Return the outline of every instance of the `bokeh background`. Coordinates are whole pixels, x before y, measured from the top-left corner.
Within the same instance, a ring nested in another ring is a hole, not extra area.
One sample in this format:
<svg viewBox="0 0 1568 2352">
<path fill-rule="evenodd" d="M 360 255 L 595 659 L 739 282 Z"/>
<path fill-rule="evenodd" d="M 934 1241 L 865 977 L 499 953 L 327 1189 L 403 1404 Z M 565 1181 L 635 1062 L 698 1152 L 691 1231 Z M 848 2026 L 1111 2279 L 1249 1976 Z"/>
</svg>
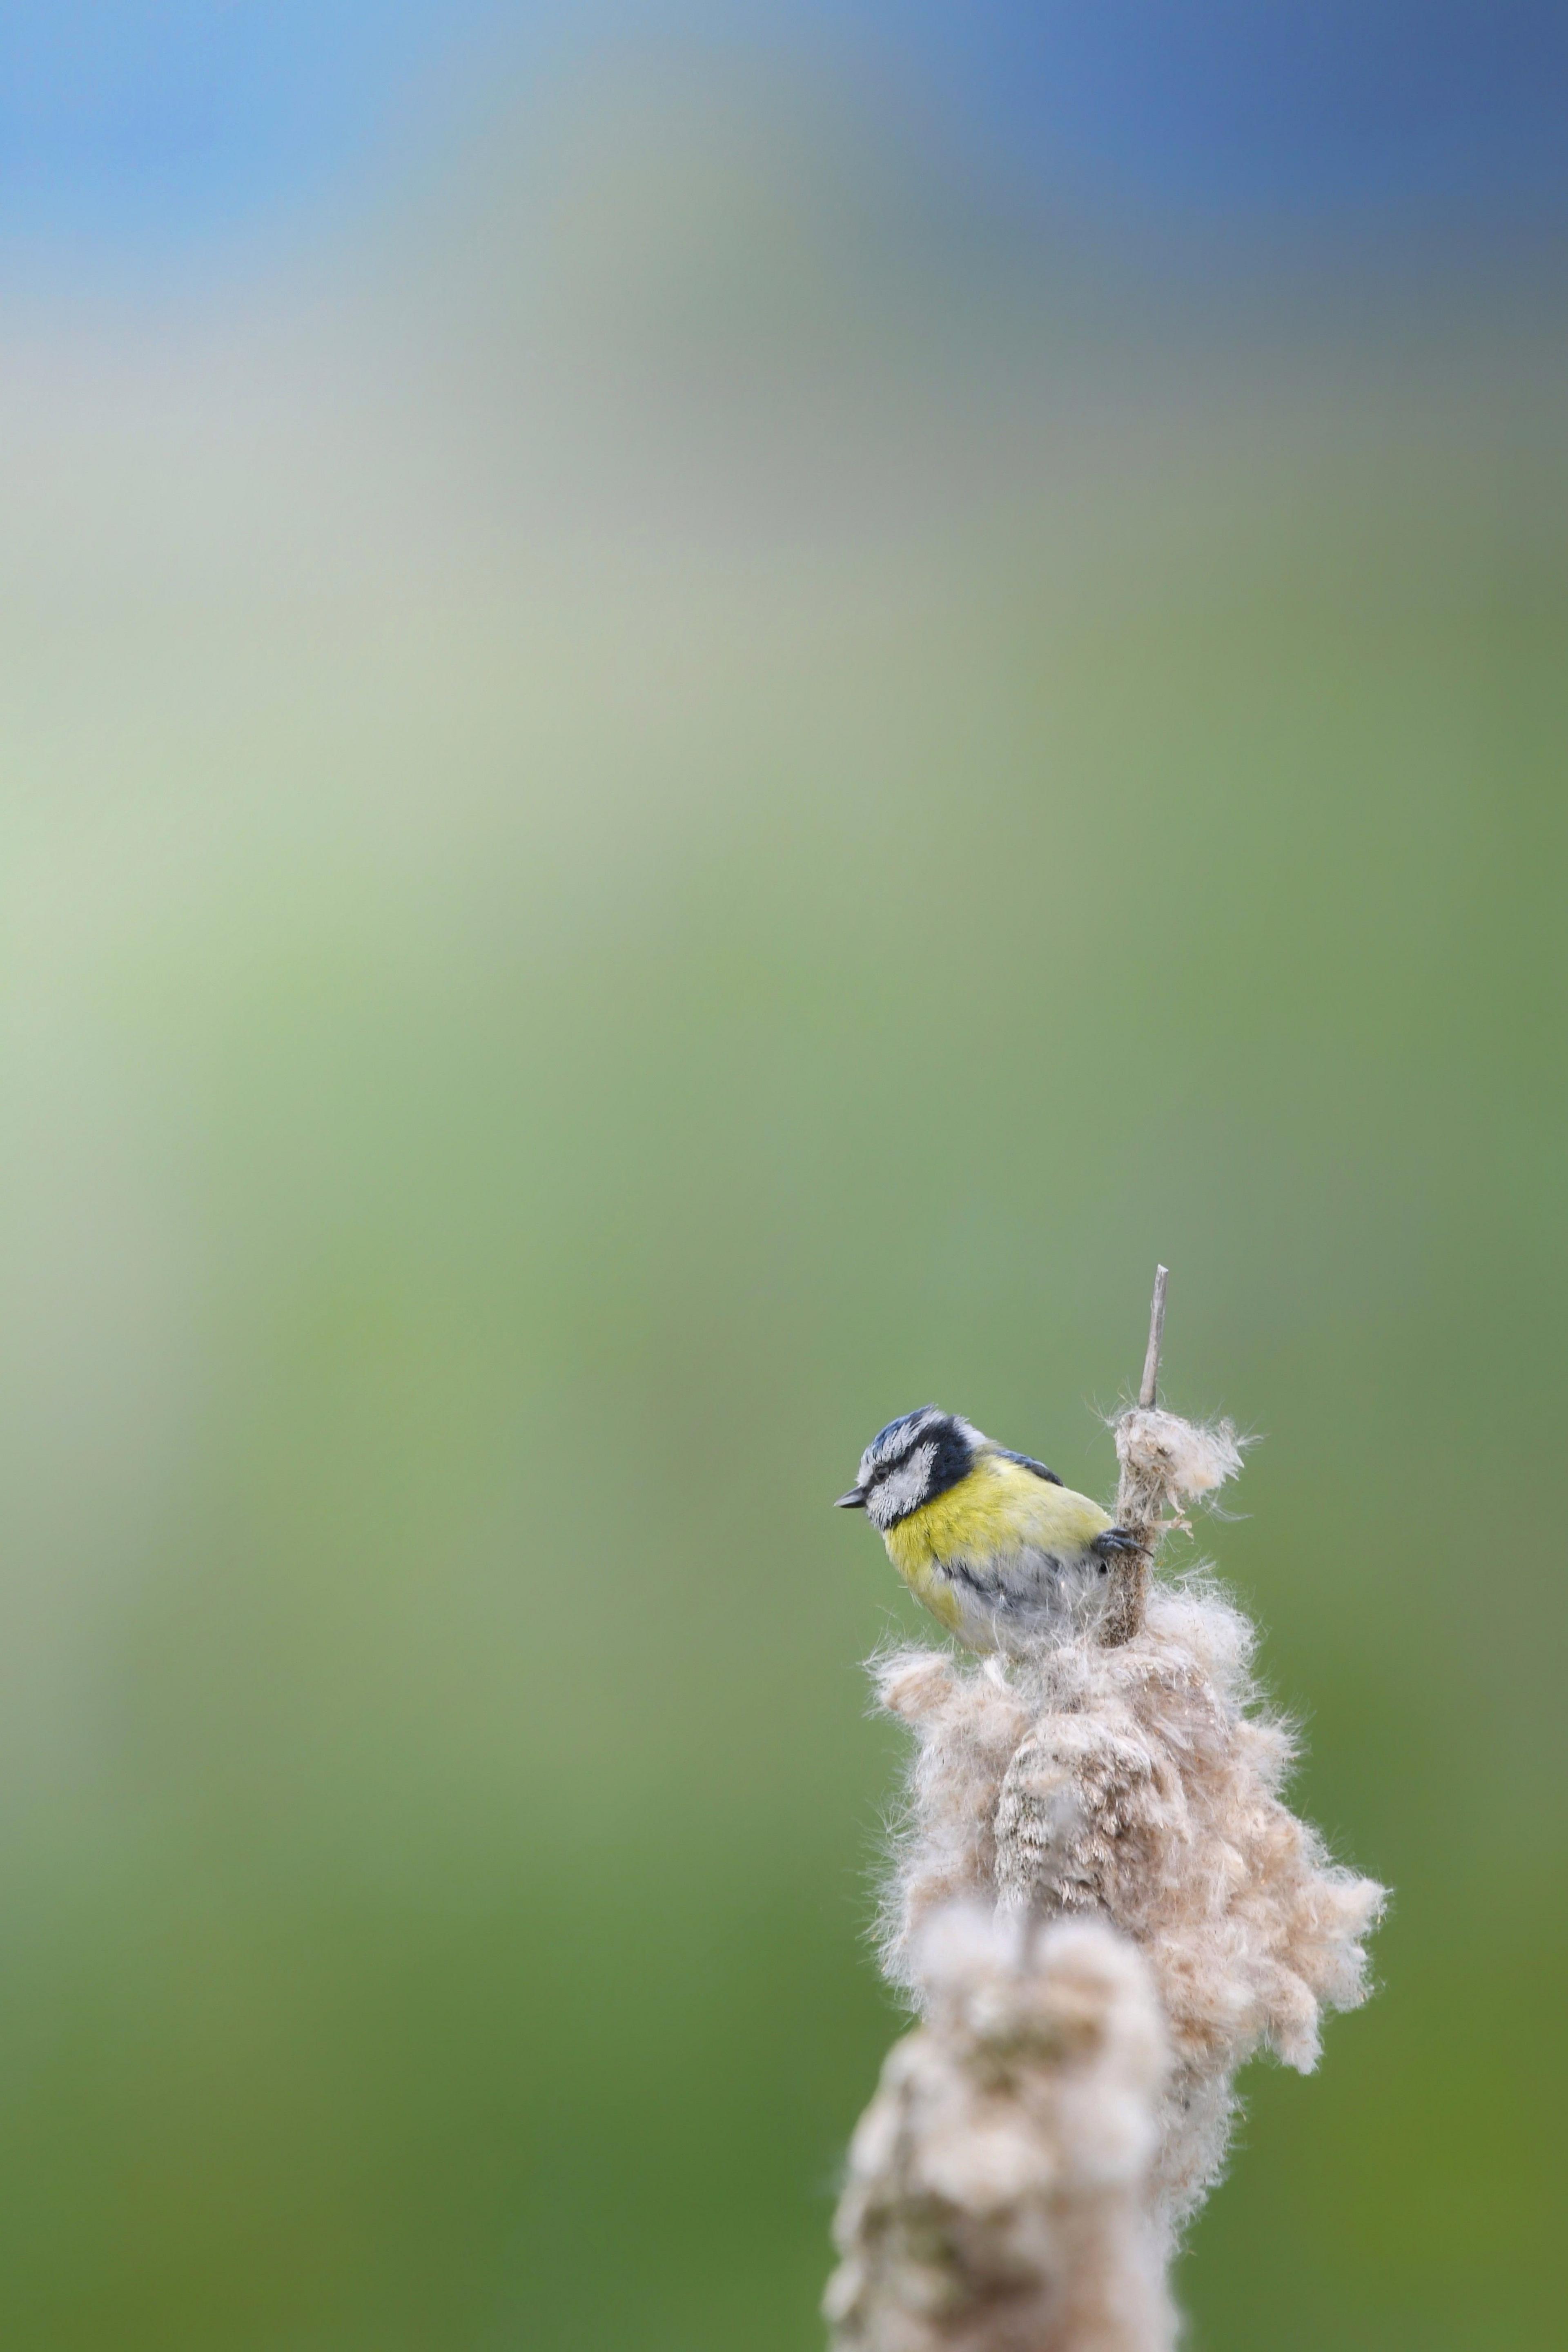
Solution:
<svg viewBox="0 0 1568 2352">
<path fill-rule="evenodd" d="M 826 1507 L 878 1424 L 933 1396 L 1102 1493 L 1114 1468 L 1100 1415 L 1139 1365 L 1153 1260 L 1173 1266 L 1167 1392 L 1260 1431 L 1238 1507 L 1204 1543 L 1266 1626 L 1265 1673 L 1310 1732 L 1300 1797 L 1345 1856 L 1395 1884 L 1374 2006 L 1332 2027 L 1318 2079 L 1253 2070 L 1244 2141 L 1181 2277 L 1199 2352 L 1492 2352 L 1560 2343 L 1565 2042 L 1563 751 L 1568 716 L 1568 19 L 1545 5 L 69 5 L 12 0 L 0 28 L 0 2331 L 16 2352 L 801 2352 L 815 2344 L 836 2164 L 898 2024 L 864 1943 L 897 1740 L 866 1717 L 858 1661 L 908 1615 L 868 1529 Z"/>
</svg>

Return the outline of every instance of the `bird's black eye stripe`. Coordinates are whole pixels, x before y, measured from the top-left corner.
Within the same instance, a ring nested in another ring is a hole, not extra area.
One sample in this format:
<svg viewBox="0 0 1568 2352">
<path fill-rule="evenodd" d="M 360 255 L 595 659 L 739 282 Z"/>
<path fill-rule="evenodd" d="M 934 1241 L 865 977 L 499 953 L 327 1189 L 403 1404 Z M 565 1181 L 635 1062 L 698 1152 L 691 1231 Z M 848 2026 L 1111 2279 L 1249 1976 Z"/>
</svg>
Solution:
<svg viewBox="0 0 1568 2352">
<path fill-rule="evenodd" d="M 903 1516 L 960 1482 L 973 1468 L 975 1457 L 974 1443 L 961 1420 L 931 1404 L 900 1417 L 879 1432 L 868 1450 L 863 1485 L 868 1492 L 884 1486 L 898 1474 L 919 1462 L 919 1496 L 909 1503 Z"/>
<path fill-rule="evenodd" d="M 911 1441 L 889 1456 L 875 1462 L 868 1472 L 867 1481 L 868 1486 L 879 1486 L 907 1464 L 915 1450 L 915 1443 Z"/>
</svg>

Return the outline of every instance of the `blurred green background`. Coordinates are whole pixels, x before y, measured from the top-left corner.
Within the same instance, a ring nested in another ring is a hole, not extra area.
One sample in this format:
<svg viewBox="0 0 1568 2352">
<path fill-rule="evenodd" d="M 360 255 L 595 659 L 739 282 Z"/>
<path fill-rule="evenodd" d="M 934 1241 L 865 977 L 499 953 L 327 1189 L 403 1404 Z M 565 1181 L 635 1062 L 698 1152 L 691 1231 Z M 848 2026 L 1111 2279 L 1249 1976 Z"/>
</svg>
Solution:
<svg viewBox="0 0 1568 2352">
<path fill-rule="evenodd" d="M 921 1632 L 868 1530 L 827 1509 L 877 1425 L 933 1396 L 1101 1494 L 1114 1475 L 1101 1413 L 1138 1369 L 1154 1258 L 1173 1265 L 1167 1394 L 1261 1432 L 1237 1507 L 1203 1542 L 1267 1629 L 1265 1674 L 1310 1738 L 1299 1798 L 1342 1854 L 1395 1885 L 1373 2007 L 1331 2027 L 1320 2078 L 1255 2068 L 1234 2173 L 1197 2229 L 1180 2284 L 1201 2352 L 1478 2352 L 1559 2342 L 1565 1954 L 1564 1589 L 1555 1494 L 1563 1400 L 1563 803 L 1568 577 L 1559 248 L 1543 236 L 1504 267 L 1398 237 L 1215 251 L 1061 194 L 1025 204 L 808 54 L 782 66 L 672 39 L 452 88 L 304 222 L 195 267 L 18 267 L 5 338 L 0 1033 L 0 2333 L 21 2352 L 801 2351 L 816 2343 L 836 2165 L 899 2023 L 864 1941 L 899 1741 L 867 1717 L 858 1661 L 890 1632 Z"/>
</svg>

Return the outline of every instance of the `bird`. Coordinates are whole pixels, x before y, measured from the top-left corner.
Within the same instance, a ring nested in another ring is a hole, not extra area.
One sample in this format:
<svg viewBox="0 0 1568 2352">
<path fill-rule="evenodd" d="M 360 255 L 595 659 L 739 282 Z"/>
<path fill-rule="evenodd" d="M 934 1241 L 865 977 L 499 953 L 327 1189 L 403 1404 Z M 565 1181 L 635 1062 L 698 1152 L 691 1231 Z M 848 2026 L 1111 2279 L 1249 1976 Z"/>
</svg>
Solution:
<svg viewBox="0 0 1568 2352">
<path fill-rule="evenodd" d="M 1086 1629 L 1102 1612 L 1111 1587 L 1110 1568 L 1119 1554 L 1140 1549 L 1139 1540 L 1090 1498 L 1068 1489 L 1046 1464 L 1000 1445 L 963 1417 L 929 1403 L 888 1423 L 865 1448 L 854 1486 L 836 1499 L 837 1507 L 863 1509 L 882 1536 L 889 1559 L 911 1591 L 948 1631 L 974 1651 L 1016 1652 Z"/>
</svg>

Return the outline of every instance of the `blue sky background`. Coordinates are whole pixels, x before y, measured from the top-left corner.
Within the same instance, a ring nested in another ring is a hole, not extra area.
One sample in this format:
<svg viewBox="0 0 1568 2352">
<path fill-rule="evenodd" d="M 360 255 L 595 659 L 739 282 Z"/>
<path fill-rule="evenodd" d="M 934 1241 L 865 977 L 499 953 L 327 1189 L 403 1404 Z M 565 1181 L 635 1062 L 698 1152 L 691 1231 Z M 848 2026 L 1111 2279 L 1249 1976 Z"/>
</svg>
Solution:
<svg viewBox="0 0 1568 2352">
<path fill-rule="evenodd" d="M 1137 210 L 1237 218 L 1268 233 L 1331 230 L 1371 216 L 1433 231 L 1550 232 L 1568 213 L 1568 10 L 1552 1 L 1226 0 L 932 4 L 934 0 L 814 0 L 788 10 L 742 1 L 609 0 L 188 0 L 106 5 L 88 0 L 12 0 L 0 17 L 0 236 L 156 256 L 260 234 L 325 212 L 422 116 L 500 70 L 521 85 L 563 47 L 584 52 L 629 40 L 815 51 L 935 114 L 983 172 Z"/>
</svg>

